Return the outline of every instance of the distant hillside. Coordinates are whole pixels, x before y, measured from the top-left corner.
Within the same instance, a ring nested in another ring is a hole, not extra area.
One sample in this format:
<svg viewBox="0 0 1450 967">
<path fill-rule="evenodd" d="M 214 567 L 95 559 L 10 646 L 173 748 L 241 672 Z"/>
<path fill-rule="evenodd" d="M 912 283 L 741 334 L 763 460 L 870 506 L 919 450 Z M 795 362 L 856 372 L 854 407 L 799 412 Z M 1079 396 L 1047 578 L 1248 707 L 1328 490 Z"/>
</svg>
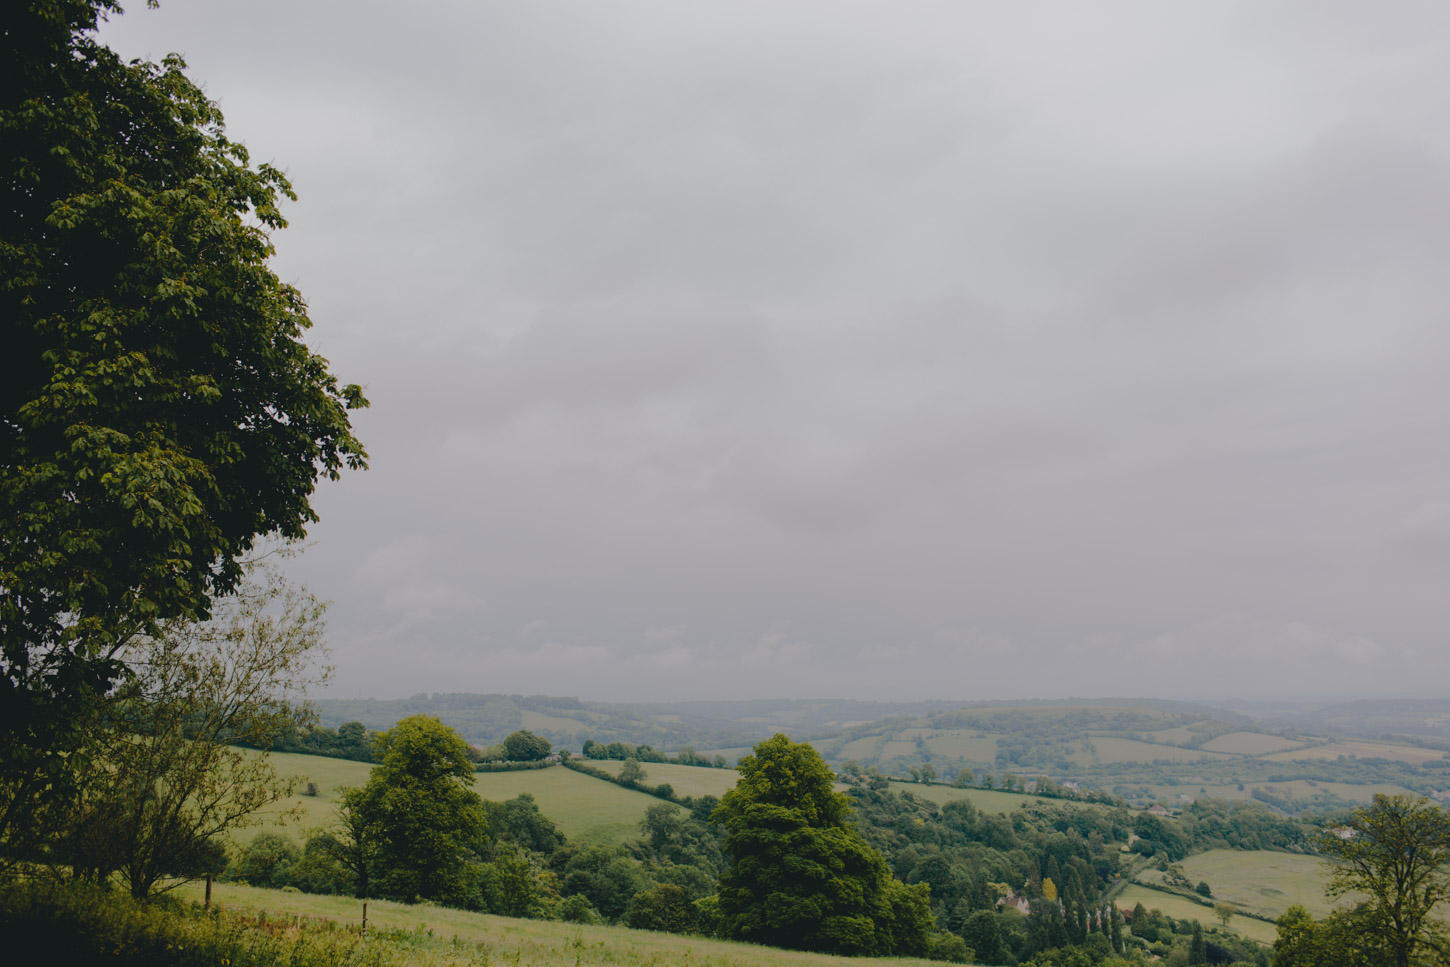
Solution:
<svg viewBox="0 0 1450 967">
<path fill-rule="evenodd" d="M 1256 720 L 1243 712 L 1175 701 L 1144 699 L 905 703 L 820 700 L 606 703 L 551 696 L 423 694 L 400 700 L 324 700 L 317 703 L 325 726 L 355 720 L 383 730 L 409 714 L 434 714 L 478 745 L 493 745 L 517 729 L 530 729 L 560 747 L 580 752 L 585 739 L 649 746 L 671 755 L 686 746 L 733 761 L 761 739 L 780 731 L 812 744 L 839 770 L 849 761 L 899 778 L 930 773 L 946 782 L 968 769 L 980 785 L 989 774 L 997 784 L 1045 777 L 1111 793 L 1137 805 L 1157 801 L 1179 807 L 1197 798 L 1255 799 L 1286 813 L 1325 812 L 1361 803 L 1380 792 L 1450 793 L 1450 762 L 1433 736 L 1441 713 L 1450 717 L 1450 702 L 1365 702 L 1294 708 L 1281 706 Z M 1387 733 L 1412 736 L 1408 743 L 1345 737 Z"/>
<path fill-rule="evenodd" d="M 1097 707 L 1130 706 L 1193 719 L 1250 720 L 1239 715 L 1188 703 L 1147 699 L 1097 700 L 1032 700 L 977 702 L 942 700 L 910 702 L 793 699 L 627 703 L 590 702 L 571 697 L 454 693 L 420 693 L 406 699 L 322 699 L 315 702 L 323 725 L 334 728 L 346 721 L 360 721 L 371 729 L 384 730 L 410 714 L 436 714 L 475 744 L 492 745 L 518 729 L 528 729 L 576 752 L 586 738 L 601 742 L 625 742 L 673 752 L 686 744 L 700 750 L 744 749 L 779 731 L 800 739 L 826 738 L 886 720 L 909 720 L 962 709 Z"/>
<path fill-rule="evenodd" d="M 1384 738 L 1405 738 L 1432 744 L 1443 749 L 1450 749 L 1450 699 L 1378 699 L 1326 703 L 1263 707 L 1246 704 L 1241 708 L 1270 729 L 1297 729 L 1305 732 L 1343 737 Z"/>
</svg>

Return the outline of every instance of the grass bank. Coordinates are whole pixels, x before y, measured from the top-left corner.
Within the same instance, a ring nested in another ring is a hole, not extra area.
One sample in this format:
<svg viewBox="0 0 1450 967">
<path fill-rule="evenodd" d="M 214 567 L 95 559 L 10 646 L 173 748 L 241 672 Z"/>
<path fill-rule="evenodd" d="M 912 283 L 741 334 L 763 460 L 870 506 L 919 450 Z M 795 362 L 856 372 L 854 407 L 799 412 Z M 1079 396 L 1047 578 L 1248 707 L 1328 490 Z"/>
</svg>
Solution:
<svg viewBox="0 0 1450 967">
<path fill-rule="evenodd" d="M 871 967 L 877 965 L 928 967 L 926 960 L 836 957 L 624 928 L 512 919 L 431 906 L 368 901 L 368 935 L 361 933 L 361 904 L 353 899 L 215 884 L 211 911 L 200 911 L 201 886 L 182 887 L 170 902 L 138 903 L 120 893 L 11 883 L 0 887 L 0 923 L 10 949 L 34 951 L 35 959 L 55 964 L 142 964 L 166 967 L 323 967 L 460 967 L 464 965 L 522 965 L 528 967 Z"/>
</svg>

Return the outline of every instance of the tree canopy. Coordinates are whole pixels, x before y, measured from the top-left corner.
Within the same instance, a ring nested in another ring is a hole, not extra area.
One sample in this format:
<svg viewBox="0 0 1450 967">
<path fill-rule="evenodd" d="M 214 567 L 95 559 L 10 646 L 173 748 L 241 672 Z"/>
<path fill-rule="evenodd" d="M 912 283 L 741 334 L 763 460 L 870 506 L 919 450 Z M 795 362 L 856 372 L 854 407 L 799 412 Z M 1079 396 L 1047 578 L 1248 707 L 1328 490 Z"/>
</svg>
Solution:
<svg viewBox="0 0 1450 967">
<path fill-rule="evenodd" d="M 285 226 L 278 202 L 295 197 L 285 175 L 268 164 L 253 166 L 244 147 L 226 137 L 221 112 L 185 74 L 181 59 L 125 62 L 93 37 L 98 18 L 122 12 L 116 0 L 42 0 L 8 6 L 0 39 L 0 154 L 6 200 L 0 208 L 0 301 L 5 351 L 0 354 L 0 650 L 0 838 L 17 828 L 37 790 L 64 788 L 59 750 L 76 743 L 77 707 L 112 684 L 121 669 L 119 651 L 134 633 L 155 633 L 168 618 L 205 619 L 214 595 L 229 593 L 241 578 L 239 559 L 261 534 L 298 539 L 316 517 L 309 502 L 318 478 L 365 466 L 366 452 L 351 430 L 348 410 L 367 404 L 358 386 L 342 385 L 302 339 L 310 324 L 303 296 L 270 271 L 271 232 Z"/>
<path fill-rule="evenodd" d="M 480 844 L 485 830 L 485 814 L 481 798 L 473 789 L 474 771 L 465 741 L 453 730 L 430 715 L 405 718 L 377 739 L 380 762 L 373 770 L 365 787 L 347 793 L 343 801 L 354 833 L 352 846 L 373 845 L 375 849 L 375 882 L 382 894 L 403 899 L 457 900 L 469 888 L 464 876 L 471 853 Z"/>
<path fill-rule="evenodd" d="M 1352 836 L 1325 835 L 1321 846 L 1331 865 L 1326 893 L 1335 897 L 1359 894 L 1369 897 L 1360 909 L 1365 928 L 1383 944 L 1390 963 L 1403 967 L 1415 962 L 1423 951 L 1445 951 L 1446 929 L 1433 910 L 1450 896 L 1450 815 L 1423 797 L 1376 795 L 1369 807 L 1357 809 L 1347 825 Z"/>
<path fill-rule="evenodd" d="M 548 756 L 552 750 L 552 745 L 548 739 L 536 735 L 528 730 L 518 730 L 506 737 L 502 743 L 506 758 L 510 761 L 538 761 Z"/>
<path fill-rule="evenodd" d="M 933 922 L 924 885 L 909 887 L 893 879 L 881 854 L 868 845 L 850 824 L 849 798 L 832 790 L 833 775 L 814 748 L 777 735 L 758 744 L 752 754 L 740 759 L 738 785 L 724 796 L 712 817 L 727 829 L 724 846 L 730 865 L 719 881 L 719 903 L 728 935 L 749 941 L 799 949 L 856 954 L 923 954 Z"/>
</svg>

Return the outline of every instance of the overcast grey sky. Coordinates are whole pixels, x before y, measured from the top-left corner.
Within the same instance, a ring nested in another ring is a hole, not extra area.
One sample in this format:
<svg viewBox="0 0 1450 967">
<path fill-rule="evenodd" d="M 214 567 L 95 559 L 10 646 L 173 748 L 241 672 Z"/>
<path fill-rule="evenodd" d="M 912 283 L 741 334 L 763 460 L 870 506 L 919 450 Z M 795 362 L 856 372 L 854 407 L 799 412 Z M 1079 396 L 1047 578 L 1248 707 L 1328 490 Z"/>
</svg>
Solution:
<svg viewBox="0 0 1450 967">
<path fill-rule="evenodd" d="M 1450 6 L 1442 2 L 759 2 L 165 0 L 157 12 L 136 0 L 101 35 L 128 57 L 180 51 L 255 159 L 285 168 L 299 192 L 274 267 L 310 299 L 316 347 L 374 402 L 356 421 L 374 468 L 320 489 L 314 540 L 295 573 L 331 602 L 336 695 L 399 696 L 418 691 L 539 692 L 597 699 L 784 697 L 942 698 L 1444 692 L 1450 661 Z"/>
</svg>

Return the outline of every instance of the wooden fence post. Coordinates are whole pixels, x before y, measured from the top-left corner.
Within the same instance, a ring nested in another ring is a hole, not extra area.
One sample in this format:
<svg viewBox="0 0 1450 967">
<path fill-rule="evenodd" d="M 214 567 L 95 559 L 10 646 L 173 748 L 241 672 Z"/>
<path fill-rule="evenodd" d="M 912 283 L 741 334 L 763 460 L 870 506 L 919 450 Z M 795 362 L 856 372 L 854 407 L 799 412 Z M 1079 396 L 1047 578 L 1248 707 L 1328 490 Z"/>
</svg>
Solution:
<svg viewBox="0 0 1450 967">
<path fill-rule="evenodd" d="M 365 900 L 362 905 L 362 932 L 364 936 L 366 936 L 367 928 L 367 903 Z"/>
<path fill-rule="evenodd" d="M 204 909 L 209 909 L 211 900 L 213 874 L 208 873 L 206 877 L 205 890 Z"/>
</svg>

